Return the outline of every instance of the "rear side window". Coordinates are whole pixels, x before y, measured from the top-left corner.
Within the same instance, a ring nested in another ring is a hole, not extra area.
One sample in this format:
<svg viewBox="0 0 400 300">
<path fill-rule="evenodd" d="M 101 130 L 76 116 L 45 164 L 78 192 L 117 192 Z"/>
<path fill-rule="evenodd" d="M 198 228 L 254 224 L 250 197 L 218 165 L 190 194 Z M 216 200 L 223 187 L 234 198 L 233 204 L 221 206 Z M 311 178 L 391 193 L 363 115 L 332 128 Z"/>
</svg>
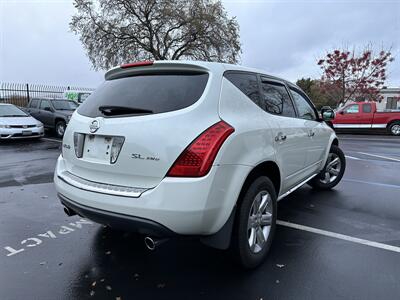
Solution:
<svg viewBox="0 0 400 300">
<path fill-rule="evenodd" d="M 79 114 L 90 117 L 96 117 L 101 116 L 106 117 L 99 108 L 106 107 L 119 107 L 119 113 L 113 114 L 114 116 L 133 115 L 125 113 L 131 111 L 145 111 L 151 113 L 161 113 L 173 111 L 185 108 L 193 104 L 200 99 L 206 86 L 209 77 L 207 73 L 163 73 L 161 74 L 148 74 L 107 80 L 80 105 L 78 110 Z"/>
<path fill-rule="evenodd" d="M 31 100 L 29 107 L 34 108 L 38 108 L 39 100 L 35 99 L 33 100 Z"/>
<path fill-rule="evenodd" d="M 42 100 L 40 104 L 40 109 L 43 110 L 46 108 L 51 108 L 50 104 L 48 100 Z"/>
<path fill-rule="evenodd" d="M 372 105 L 370 104 L 363 104 L 363 113 L 371 113 L 372 111 Z"/>
<path fill-rule="evenodd" d="M 253 74 L 245 73 L 234 73 L 228 72 L 230 73 L 225 73 L 224 76 L 226 78 L 233 84 L 243 93 L 249 98 L 256 104 L 261 107 L 262 107 L 260 97 L 257 75 Z"/>
<path fill-rule="evenodd" d="M 272 82 L 262 81 L 262 96 L 265 103 L 265 107 L 267 112 L 278 115 L 289 117 L 296 117 L 295 109 L 286 88 L 283 84 Z"/>
</svg>

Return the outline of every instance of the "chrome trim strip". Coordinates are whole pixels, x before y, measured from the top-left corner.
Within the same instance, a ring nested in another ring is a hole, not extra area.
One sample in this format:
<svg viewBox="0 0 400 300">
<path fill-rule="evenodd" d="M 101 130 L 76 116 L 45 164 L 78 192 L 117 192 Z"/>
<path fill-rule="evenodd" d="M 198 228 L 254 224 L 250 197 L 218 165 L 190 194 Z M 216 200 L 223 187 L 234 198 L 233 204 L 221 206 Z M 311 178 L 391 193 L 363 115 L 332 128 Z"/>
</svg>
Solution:
<svg viewBox="0 0 400 300">
<path fill-rule="evenodd" d="M 319 174 L 317 173 L 315 174 L 314 174 L 308 178 L 297 185 L 290 189 L 285 193 L 278 197 L 278 201 L 285 197 L 291 193 L 296 190 L 307 182 L 313 178 L 317 175 Z"/>
<path fill-rule="evenodd" d="M 137 198 L 141 196 L 141 194 L 150 189 L 146 188 L 140 188 L 124 186 L 115 185 L 96 182 L 84 179 L 73 174 L 67 171 L 65 171 L 58 175 L 59 178 L 68 184 L 80 189 L 93 192 L 112 195 L 116 196 L 131 197 Z"/>
<path fill-rule="evenodd" d="M 374 124 L 373 123 L 372 128 L 386 128 L 387 126 L 387 124 Z"/>
<path fill-rule="evenodd" d="M 343 129 L 362 129 L 379 128 L 386 128 L 387 126 L 387 124 L 333 124 L 334 128 Z"/>
</svg>

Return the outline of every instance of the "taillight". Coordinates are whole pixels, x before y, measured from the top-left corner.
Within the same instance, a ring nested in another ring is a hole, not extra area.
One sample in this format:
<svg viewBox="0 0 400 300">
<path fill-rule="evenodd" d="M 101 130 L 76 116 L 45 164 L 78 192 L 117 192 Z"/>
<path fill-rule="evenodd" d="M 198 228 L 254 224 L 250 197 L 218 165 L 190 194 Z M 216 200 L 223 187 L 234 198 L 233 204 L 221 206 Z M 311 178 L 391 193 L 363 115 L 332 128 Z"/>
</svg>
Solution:
<svg viewBox="0 0 400 300">
<path fill-rule="evenodd" d="M 141 62 L 137 62 L 131 63 L 123 64 L 119 67 L 123 68 L 127 68 L 136 67 L 144 66 L 153 65 L 153 61 L 139 61 Z"/>
<path fill-rule="evenodd" d="M 229 135 L 234 132 L 234 128 L 225 122 L 224 121 L 220 121 L 207 129 L 188 146 L 178 158 L 167 173 L 167 176 L 174 177 L 198 177 L 205 176 L 209 171 L 220 148 Z"/>
<path fill-rule="evenodd" d="M 75 132 L 74 135 L 74 145 L 75 153 L 77 158 L 82 158 L 83 154 L 83 150 L 84 146 L 85 136 L 84 134 Z"/>
<path fill-rule="evenodd" d="M 111 150 L 110 155 L 110 163 L 113 164 L 117 161 L 118 157 L 125 139 L 124 137 L 113 137 Z"/>
</svg>

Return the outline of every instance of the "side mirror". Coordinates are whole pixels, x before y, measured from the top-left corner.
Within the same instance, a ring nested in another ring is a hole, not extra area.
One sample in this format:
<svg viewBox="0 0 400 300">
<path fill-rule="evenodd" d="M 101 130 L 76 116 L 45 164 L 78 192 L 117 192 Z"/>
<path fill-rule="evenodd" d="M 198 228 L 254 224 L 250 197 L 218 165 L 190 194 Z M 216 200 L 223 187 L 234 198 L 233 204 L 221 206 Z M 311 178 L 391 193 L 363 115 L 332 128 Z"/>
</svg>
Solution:
<svg viewBox="0 0 400 300">
<path fill-rule="evenodd" d="M 344 114 L 344 110 L 342 110 L 339 112 L 342 116 Z"/>
<path fill-rule="evenodd" d="M 335 113 L 332 108 L 328 107 L 323 107 L 321 110 L 321 115 L 323 120 L 326 121 L 330 121 L 334 119 L 335 117 Z"/>
<path fill-rule="evenodd" d="M 47 111 L 52 112 L 52 109 L 49 107 L 45 107 L 44 110 Z"/>
</svg>

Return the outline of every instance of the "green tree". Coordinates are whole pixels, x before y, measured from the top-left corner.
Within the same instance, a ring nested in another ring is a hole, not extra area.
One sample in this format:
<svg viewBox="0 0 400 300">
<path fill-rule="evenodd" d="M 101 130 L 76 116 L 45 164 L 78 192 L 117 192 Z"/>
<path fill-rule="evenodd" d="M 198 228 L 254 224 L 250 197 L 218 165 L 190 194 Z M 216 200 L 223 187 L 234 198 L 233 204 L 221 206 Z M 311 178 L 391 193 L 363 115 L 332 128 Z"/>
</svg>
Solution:
<svg viewBox="0 0 400 300">
<path fill-rule="evenodd" d="M 332 87 L 329 89 L 329 93 L 324 90 L 325 85 L 322 84 L 320 80 L 317 80 L 309 78 L 302 78 L 297 80 L 296 84 L 309 96 L 311 100 L 318 109 L 324 106 L 336 107 L 338 102 L 337 100 L 340 95 L 340 91 Z"/>
</svg>

